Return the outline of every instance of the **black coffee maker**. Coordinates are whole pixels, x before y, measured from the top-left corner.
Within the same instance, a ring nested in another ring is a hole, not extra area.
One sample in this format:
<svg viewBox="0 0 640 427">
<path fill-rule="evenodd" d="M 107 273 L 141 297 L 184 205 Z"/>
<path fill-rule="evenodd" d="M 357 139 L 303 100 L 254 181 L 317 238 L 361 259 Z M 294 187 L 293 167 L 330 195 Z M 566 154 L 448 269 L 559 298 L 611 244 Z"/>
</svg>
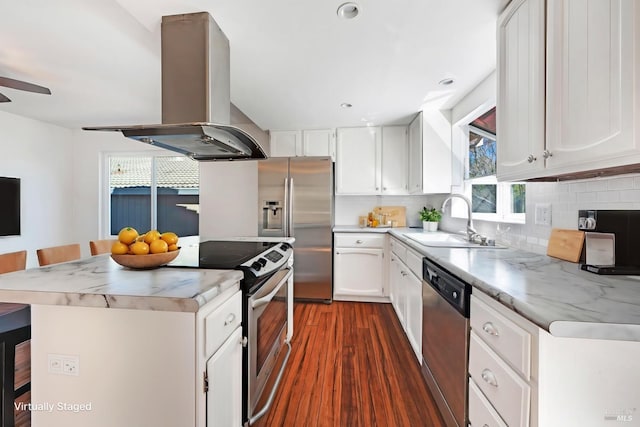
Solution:
<svg viewBox="0 0 640 427">
<path fill-rule="evenodd" d="M 586 244 L 583 249 L 581 259 L 581 269 L 600 274 L 623 275 L 640 275 L 640 210 L 579 210 L 578 219 L 578 229 L 586 232 L 603 233 L 612 233 L 615 238 L 615 266 L 596 266 L 586 264 Z"/>
</svg>

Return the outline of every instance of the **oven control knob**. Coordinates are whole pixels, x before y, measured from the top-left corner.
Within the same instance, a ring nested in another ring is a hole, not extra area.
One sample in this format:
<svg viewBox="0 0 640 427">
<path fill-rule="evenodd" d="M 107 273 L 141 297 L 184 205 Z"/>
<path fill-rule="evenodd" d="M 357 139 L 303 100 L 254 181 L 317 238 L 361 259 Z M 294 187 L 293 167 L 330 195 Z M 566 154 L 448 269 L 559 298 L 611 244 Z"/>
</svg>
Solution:
<svg viewBox="0 0 640 427">
<path fill-rule="evenodd" d="M 290 245 L 286 243 L 283 243 L 280 247 L 281 250 L 286 252 L 290 247 Z"/>
<path fill-rule="evenodd" d="M 256 261 L 259 263 L 264 267 L 267 263 L 267 260 L 264 258 L 260 258 Z"/>
<path fill-rule="evenodd" d="M 260 271 L 262 267 L 262 264 L 260 262 L 256 261 L 251 264 L 251 268 L 255 270 L 256 271 Z"/>
</svg>

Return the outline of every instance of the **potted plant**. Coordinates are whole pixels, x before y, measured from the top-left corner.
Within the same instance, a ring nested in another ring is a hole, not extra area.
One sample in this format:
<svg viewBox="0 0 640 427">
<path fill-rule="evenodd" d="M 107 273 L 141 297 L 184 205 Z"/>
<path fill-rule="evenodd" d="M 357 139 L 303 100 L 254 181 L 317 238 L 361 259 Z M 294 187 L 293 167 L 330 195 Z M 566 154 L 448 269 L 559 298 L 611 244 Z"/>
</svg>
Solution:
<svg viewBox="0 0 640 427">
<path fill-rule="evenodd" d="M 438 210 L 434 208 L 423 207 L 423 208 L 419 213 L 421 219 L 423 223 L 423 229 L 427 231 L 437 231 L 438 227 L 438 224 L 442 217 L 442 213 Z"/>
</svg>

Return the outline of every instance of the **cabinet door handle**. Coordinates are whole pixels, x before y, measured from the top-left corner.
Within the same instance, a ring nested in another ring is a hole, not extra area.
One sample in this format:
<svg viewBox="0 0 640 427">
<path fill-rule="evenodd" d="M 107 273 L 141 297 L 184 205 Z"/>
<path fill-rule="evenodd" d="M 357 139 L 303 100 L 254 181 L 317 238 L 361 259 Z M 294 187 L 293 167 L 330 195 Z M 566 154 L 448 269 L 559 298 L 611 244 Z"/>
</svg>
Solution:
<svg viewBox="0 0 640 427">
<path fill-rule="evenodd" d="M 483 326 L 482 330 L 483 329 L 487 334 L 498 337 L 499 335 L 497 328 L 490 322 L 486 322 Z"/>
<path fill-rule="evenodd" d="M 379 187 L 376 187 L 376 191 L 379 191 Z"/>
<path fill-rule="evenodd" d="M 492 371 L 488 369 L 484 369 L 481 374 L 482 379 L 487 383 L 492 386 L 494 387 L 498 387 L 497 379 L 496 379 L 495 375 Z"/>
<path fill-rule="evenodd" d="M 546 160 L 547 159 L 553 155 L 549 150 L 544 150 L 543 152 L 543 156 Z"/>
<path fill-rule="evenodd" d="M 528 163 L 532 163 L 537 160 L 536 157 L 534 157 L 531 153 L 527 158 Z"/>
<path fill-rule="evenodd" d="M 228 326 L 229 324 L 233 323 L 236 317 L 237 316 L 233 313 L 230 313 L 226 318 L 224 322 L 224 326 Z"/>
<path fill-rule="evenodd" d="M 356 240 L 355 244 L 356 243 L 357 244 L 361 244 L 364 242 L 361 240 Z"/>
</svg>

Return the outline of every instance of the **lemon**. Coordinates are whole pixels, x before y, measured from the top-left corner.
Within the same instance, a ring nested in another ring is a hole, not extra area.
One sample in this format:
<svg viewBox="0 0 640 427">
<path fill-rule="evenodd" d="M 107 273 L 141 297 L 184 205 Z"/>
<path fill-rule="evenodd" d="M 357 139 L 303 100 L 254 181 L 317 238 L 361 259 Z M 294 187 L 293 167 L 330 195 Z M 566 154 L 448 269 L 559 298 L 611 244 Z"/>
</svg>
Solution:
<svg viewBox="0 0 640 427">
<path fill-rule="evenodd" d="M 113 254 L 127 254 L 129 250 L 129 246 L 119 241 L 117 241 L 112 245 L 111 252 Z"/>
<path fill-rule="evenodd" d="M 149 253 L 150 249 L 149 245 L 147 243 L 143 242 L 134 242 L 130 247 L 131 252 L 135 255 L 145 255 Z"/>
<path fill-rule="evenodd" d="M 163 253 L 168 252 L 168 245 L 164 240 L 158 239 L 153 241 L 152 241 L 150 245 L 149 244 L 150 250 L 151 254 Z"/>
<path fill-rule="evenodd" d="M 144 240 L 147 244 L 151 245 L 152 242 L 156 240 L 160 239 L 161 234 L 156 230 L 151 230 L 146 233 L 145 234 Z"/>
<path fill-rule="evenodd" d="M 177 244 L 178 240 L 178 235 L 172 232 L 165 232 L 160 235 L 160 239 L 164 240 L 168 245 L 172 245 Z"/>
<path fill-rule="evenodd" d="M 134 242 L 138 236 L 138 233 L 134 228 L 130 227 L 126 227 L 122 229 L 121 229 L 118 235 L 118 240 L 123 243 L 123 244 L 128 245 Z"/>
<path fill-rule="evenodd" d="M 170 252 L 175 251 L 179 249 L 177 244 L 172 244 L 168 246 L 168 251 Z"/>
</svg>

